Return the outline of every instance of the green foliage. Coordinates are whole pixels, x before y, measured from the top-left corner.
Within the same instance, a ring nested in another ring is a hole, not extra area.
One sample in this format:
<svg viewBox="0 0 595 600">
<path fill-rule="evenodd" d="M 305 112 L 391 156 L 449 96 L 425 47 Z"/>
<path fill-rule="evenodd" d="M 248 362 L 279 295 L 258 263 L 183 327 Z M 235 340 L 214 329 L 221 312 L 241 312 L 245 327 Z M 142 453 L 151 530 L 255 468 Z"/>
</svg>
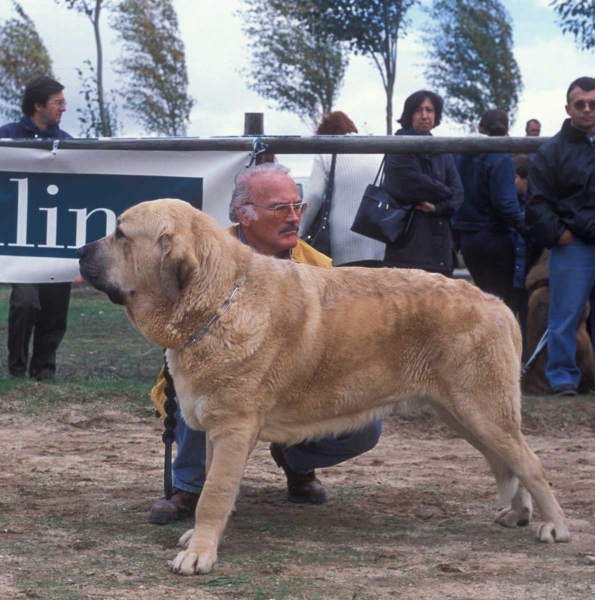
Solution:
<svg viewBox="0 0 595 600">
<path fill-rule="evenodd" d="M 18 3 L 14 1 L 13 6 L 18 16 L 0 24 L 0 79 L 3 83 L 0 87 L 0 114 L 12 120 L 18 120 L 21 115 L 20 105 L 23 91 L 26 81 L 33 76 L 43 74 L 52 77 L 52 62 L 48 52 L 39 36 L 33 22 Z"/>
<path fill-rule="evenodd" d="M 331 112 L 339 92 L 348 62 L 344 44 L 333 40 L 326 34 L 311 33 L 308 29 L 296 16 L 291 5 L 281 0 L 244 0 L 248 7 L 241 13 L 244 19 L 244 32 L 250 38 L 251 68 L 245 73 L 250 79 L 248 87 L 267 99 L 275 101 L 281 110 L 295 113 L 308 125 L 315 127 L 323 113 Z"/>
<path fill-rule="evenodd" d="M 125 101 L 125 108 L 131 112 L 147 132 L 170 136 L 184 136 L 194 101 L 187 93 L 188 83 L 184 45 L 179 34 L 177 15 L 171 0 L 124 0 L 115 11 L 112 25 L 117 30 L 124 45 L 124 55 L 118 60 L 119 72 L 126 82 L 121 93 Z"/>
<path fill-rule="evenodd" d="M 445 98 L 445 112 L 453 120 L 474 130 L 482 114 L 487 110 L 497 108 L 508 113 L 510 119 L 513 123 L 522 87 L 521 74 L 513 54 L 512 30 L 510 17 L 499 0 L 436 0 L 429 12 L 432 24 L 425 37 L 429 62 L 425 75 L 428 80 Z"/>
<path fill-rule="evenodd" d="M 564 33 L 569 33 L 573 35 L 578 47 L 583 50 L 592 50 L 595 46 L 595 0 L 553 0 L 550 4 L 559 17 L 559 22 Z"/>
<path fill-rule="evenodd" d="M 386 118 L 387 134 L 393 133 L 392 102 L 396 77 L 398 39 L 405 37 L 410 22 L 407 16 L 408 11 L 420 1 L 416 0 L 296 0 L 295 9 L 307 25 L 312 33 L 325 33 L 335 40 L 348 43 L 353 51 L 367 56 L 372 60 L 381 76 L 386 95 Z"/>
<path fill-rule="evenodd" d="M 80 131 L 81 137 L 99 137 L 103 135 L 104 127 L 101 116 L 101 109 L 97 92 L 98 86 L 96 71 L 90 60 L 84 60 L 85 67 L 77 70 L 81 88 L 79 93 L 83 96 L 85 103 L 85 108 L 76 108 L 79 115 Z M 104 111 L 109 130 L 110 137 L 116 137 L 121 127 L 118 122 L 117 115 L 117 101 L 113 89 L 104 100 Z"/>
</svg>

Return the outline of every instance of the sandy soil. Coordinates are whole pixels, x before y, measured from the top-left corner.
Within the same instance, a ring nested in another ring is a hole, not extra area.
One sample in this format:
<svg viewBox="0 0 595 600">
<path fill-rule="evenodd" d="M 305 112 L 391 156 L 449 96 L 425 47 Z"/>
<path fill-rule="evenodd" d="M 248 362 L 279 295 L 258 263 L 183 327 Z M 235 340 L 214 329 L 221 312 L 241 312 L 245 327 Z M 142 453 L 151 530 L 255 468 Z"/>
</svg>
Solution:
<svg viewBox="0 0 595 600">
<path fill-rule="evenodd" d="M 530 399 L 523 423 L 530 444 L 542 460 L 553 488 L 565 512 L 573 537 L 570 544 L 544 545 L 535 541 L 536 518 L 529 528 L 505 529 L 492 523 L 498 505 L 493 480 L 481 456 L 428 415 L 388 419 L 378 448 L 349 463 L 320 472 L 330 503 L 319 507 L 295 506 L 285 501 L 282 475 L 274 465 L 264 444 L 259 444 L 249 463 L 235 515 L 228 525 L 216 571 L 204 577 L 178 577 L 168 572 L 168 562 L 175 556 L 177 539 L 192 523 L 186 522 L 164 527 L 147 524 L 148 510 L 162 490 L 161 422 L 149 414 L 128 415 L 117 410 L 117 397 L 108 409 L 92 413 L 76 405 L 37 417 L 11 413 L 10 397 L 0 419 L 0 452 L 4 459 L 0 477 L 0 598 L 146 598 L 150 600 L 167 598 L 336 599 L 354 600 L 399 599 L 585 599 L 595 597 L 595 568 L 586 557 L 595 554 L 595 396 L 560 401 L 552 398 Z"/>
</svg>

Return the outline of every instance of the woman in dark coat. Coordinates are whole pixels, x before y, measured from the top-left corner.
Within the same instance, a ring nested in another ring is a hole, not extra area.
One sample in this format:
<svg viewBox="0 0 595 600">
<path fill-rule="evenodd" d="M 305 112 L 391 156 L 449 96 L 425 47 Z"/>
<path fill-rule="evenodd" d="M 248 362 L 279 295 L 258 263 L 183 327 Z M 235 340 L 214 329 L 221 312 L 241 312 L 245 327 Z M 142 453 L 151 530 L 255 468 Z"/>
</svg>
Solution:
<svg viewBox="0 0 595 600">
<path fill-rule="evenodd" d="M 461 251 L 466 265 L 476 285 L 484 291 L 500 297 L 513 311 L 517 310 L 514 286 L 515 262 L 515 247 L 514 232 L 524 232 L 524 217 L 520 210 L 515 183 L 515 169 L 510 155 L 502 153 L 484 153 L 475 155 L 459 155 L 455 161 L 465 190 L 465 202 L 453 220 L 453 226 L 459 235 Z M 505 112 L 495 109 L 485 112 L 480 121 L 478 129 L 481 134 L 492 136 L 506 136 L 508 131 L 508 119 Z"/>
<path fill-rule="evenodd" d="M 394 198 L 401 203 L 415 205 L 407 234 L 393 245 L 387 243 L 384 260 L 385 267 L 416 268 L 451 276 L 453 269 L 453 245 L 450 219 L 463 202 L 463 188 L 451 155 L 447 154 L 387 154 L 383 180 L 381 186 Z M 443 100 L 439 95 L 429 91 L 421 90 L 409 96 L 405 102 L 402 115 L 398 122 L 403 126 L 395 135 L 431 135 L 430 131 L 441 123 Z"/>
</svg>

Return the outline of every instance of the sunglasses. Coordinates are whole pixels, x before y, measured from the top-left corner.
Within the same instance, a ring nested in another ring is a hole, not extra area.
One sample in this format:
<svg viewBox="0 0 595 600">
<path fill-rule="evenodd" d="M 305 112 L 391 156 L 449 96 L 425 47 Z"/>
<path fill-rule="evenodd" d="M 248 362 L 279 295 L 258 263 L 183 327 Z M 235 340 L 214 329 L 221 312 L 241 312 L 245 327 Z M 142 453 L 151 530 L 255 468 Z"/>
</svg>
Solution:
<svg viewBox="0 0 595 600">
<path fill-rule="evenodd" d="M 588 105 L 590 111 L 595 111 L 595 100 L 586 101 L 584 100 L 578 100 L 573 103 L 573 108 L 577 110 L 584 110 L 587 106 Z"/>
<path fill-rule="evenodd" d="M 251 205 L 256 206 L 265 210 L 273 212 L 275 217 L 278 219 L 285 219 L 290 213 L 292 208 L 296 214 L 302 216 L 306 211 L 309 204 L 301 202 L 303 203 L 298 203 L 280 204 L 268 207 L 252 203 L 245 203 Z"/>
<path fill-rule="evenodd" d="M 58 106 L 62 106 L 66 107 L 67 105 L 67 101 L 65 100 L 55 100 L 53 101 L 47 101 L 46 105 L 47 104 Z"/>
</svg>

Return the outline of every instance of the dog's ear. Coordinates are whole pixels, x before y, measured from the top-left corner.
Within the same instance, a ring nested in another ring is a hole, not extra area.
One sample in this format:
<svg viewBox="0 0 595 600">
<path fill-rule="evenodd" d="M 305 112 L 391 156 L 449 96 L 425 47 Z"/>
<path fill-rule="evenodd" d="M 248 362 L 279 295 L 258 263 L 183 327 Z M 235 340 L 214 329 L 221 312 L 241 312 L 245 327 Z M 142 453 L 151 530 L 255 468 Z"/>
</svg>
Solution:
<svg viewBox="0 0 595 600">
<path fill-rule="evenodd" d="M 198 266 L 198 262 L 193 251 L 194 245 L 184 236 L 167 233 L 163 233 L 159 239 L 159 246 L 161 254 L 160 274 L 161 282 L 164 291 L 170 300 L 175 301 L 190 282 L 195 271 Z"/>
</svg>

